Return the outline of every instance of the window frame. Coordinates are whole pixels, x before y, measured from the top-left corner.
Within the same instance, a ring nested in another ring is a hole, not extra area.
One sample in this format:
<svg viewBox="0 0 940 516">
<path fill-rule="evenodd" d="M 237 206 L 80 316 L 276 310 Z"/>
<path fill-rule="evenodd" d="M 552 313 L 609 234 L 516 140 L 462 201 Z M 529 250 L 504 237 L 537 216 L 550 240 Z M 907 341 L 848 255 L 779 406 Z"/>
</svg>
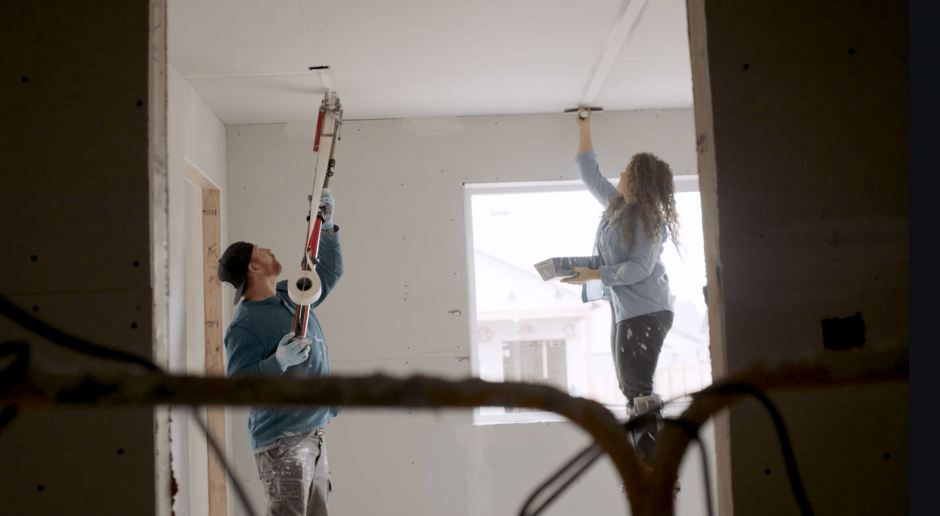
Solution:
<svg viewBox="0 0 940 516">
<path fill-rule="evenodd" d="M 564 192 L 587 191 L 586 185 L 580 179 L 574 180 L 518 181 L 494 182 L 468 182 L 463 184 L 465 246 L 467 265 L 468 312 L 471 372 L 473 378 L 480 378 L 480 368 L 477 337 L 476 278 L 474 254 L 472 199 L 473 195 Z M 559 421 L 569 420 L 557 413 L 540 411 L 500 414 L 482 414 L 479 406 L 473 410 L 473 425 L 528 423 Z M 674 175 L 675 193 L 700 192 L 698 175 Z M 687 406 L 687 402 L 670 403 L 666 413 L 678 415 Z M 605 405 L 619 419 L 626 419 L 626 407 L 613 407 Z M 607 178 L 614 186 L 619 182 L 619 176 L 615 178 Z"/>
</svg>

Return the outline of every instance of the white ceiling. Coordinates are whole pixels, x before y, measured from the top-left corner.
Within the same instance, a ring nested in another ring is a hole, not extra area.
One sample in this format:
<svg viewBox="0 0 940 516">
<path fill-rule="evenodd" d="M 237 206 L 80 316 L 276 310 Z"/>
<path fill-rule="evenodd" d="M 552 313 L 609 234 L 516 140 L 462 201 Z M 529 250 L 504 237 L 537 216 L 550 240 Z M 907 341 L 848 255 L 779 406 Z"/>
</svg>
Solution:
<svg viewBox="0 0 940 516">
<path fill-rule="evenodd" d="M 332 86 L 342 101 L 346 119 L 405 118 L 505 114 L 552 113 L 587 102 L 611 110 L 625 110 L 692 107 L 692 87 L 684 0 L 169 0 L 169 59 L 225 124 L 293 122 L 314 120 L 325 87 L 320 74 L 308 67 L 330 66 Z"/>
</svg>

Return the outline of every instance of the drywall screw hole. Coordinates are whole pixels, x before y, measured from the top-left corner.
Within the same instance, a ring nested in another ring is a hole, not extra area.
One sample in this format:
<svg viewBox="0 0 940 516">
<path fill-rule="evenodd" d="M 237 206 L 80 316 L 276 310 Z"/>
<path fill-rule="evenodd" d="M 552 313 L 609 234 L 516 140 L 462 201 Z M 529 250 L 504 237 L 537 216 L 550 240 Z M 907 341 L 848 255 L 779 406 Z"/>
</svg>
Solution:
<svg viewBox="0 0 940 516">
<path fill-rule="evenodd" d="M 39 310 L 39 306 L 33 306 L 32 309 L 33 312 L 38 312 Z"/>
<path fill-rule="evenodd" d="M 37 487 L 37 491 L 41 492 L 44 491 L 44 486 L 42 485 L 38 485 Z"/>
<path fill-rule="evenodd" d="M 134 323 L 132 323 L 130 327 L 133 329 L 136 329 L 138 326 L 136 322 Z"/>
<path fill-rule="evenodd" d="M 30 260 L 34 262 L 38 260 L 38 257 L 34 255 L 33 254 L 30 258 Z"/>
<path fill-rule="evenodd" d="M 27 76 L 23 76 L 22 78 L 22 82 L 24 83 L 28 83 L 29 81 L 29 77 Z"/>
<path fill-rule="evenodd" d="M 124 450 L 121 448 L 117 449 L 117 455 L 122 455 L 124 454 Z"/>
<path fill-rule="evenodd" d="M 851 56 L 852 55 L 855 53 L 855 49 L 854 48 L 850 48 L 849 50 L 848 48 L 848 52 Z"/>
<path fill-rule="evenodd" d="M 768 468 L 767 467 L 764 471 L 765 475 L 769 475 L 771 474 L 771 470 Z"/>
<path fill-rule="evenodd" d="M 891 456 L 891 454 L 890 453 L 886 453 L 883 455 L 883 459 L 886 460 L 890 460 Z"/>
<path fill-rule="evenodd" d="M 749 64 L 744 64 L 743 67 L 744 70 L 748 70 L 749 68 Z"/>
<path fill-rule="evenodd" d="M 134 267 L 139 267 L 140 264 L 139 261 L 134 261 L 133 264 Z"/>
</svg>

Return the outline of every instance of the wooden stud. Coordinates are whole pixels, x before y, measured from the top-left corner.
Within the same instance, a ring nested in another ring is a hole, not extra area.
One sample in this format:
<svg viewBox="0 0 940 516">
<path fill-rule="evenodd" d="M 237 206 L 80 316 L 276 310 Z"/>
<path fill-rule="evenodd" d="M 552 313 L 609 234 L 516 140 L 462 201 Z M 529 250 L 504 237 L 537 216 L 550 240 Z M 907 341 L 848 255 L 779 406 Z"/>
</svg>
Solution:
<svg viewBox="0 0 940 516">
<path fill-rule="evenodd" d="M 203 270 L 204 294 L 205 344 L 206 374 L 212 376 L 225 376 L 223 342 L 221 284 L 217 274 L 218 262 L 221 256 L 220 219 L 220 194 L 219 189 L 212 189 L 202 190 L 202 224 L 204 257 Z"/>
<path fill-rule="evenodd" d="M 217 275 L 218 261 L 221 256 L 220 205 L 220 191 L 200 174 L 193 183 L 202 188 L 203 277 L 204 295 L 205 349 L 205 372 L 207 376 L 225 376 L 224 350 L 223 345 L 221 283 Z M 209 516 L 227 516 L 227 478 L 222 462 L 212 449 L 208 449 L 208 486 Z M 207 428 L 219 443 L 225 443 L 225 409 L 209 407 L 207 411 Z M 196 171 L 191 166 L 185 169 Z"/>
<path fill-rule="evenodd" d="M 713 382 L 717 383 L 728 376 L 725 336 L 725 321 L 721 277 L 720 239 L 717 188 L 717 170 L 715 153 L 707 37 L 705 0 L 688 0 L 688 18 L 693 86 L 693 104 L 696 130 L 699 184 L 700 188 L 706 261 L 708 319 Z M 731 475 L 730 425 L 727 410 L 715 415 L 714 421 L 717 479 L 718 514 L 722 516 L 733 515 Z"/>
</svg>

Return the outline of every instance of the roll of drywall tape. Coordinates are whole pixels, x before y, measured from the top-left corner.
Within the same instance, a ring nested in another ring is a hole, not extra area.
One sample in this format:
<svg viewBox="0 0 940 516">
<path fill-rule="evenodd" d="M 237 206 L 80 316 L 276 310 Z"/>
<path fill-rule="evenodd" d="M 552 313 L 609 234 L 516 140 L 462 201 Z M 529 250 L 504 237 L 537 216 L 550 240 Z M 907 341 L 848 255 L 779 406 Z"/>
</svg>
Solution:
<svg viewBox="0 0 940 516">
<path fill-rule="evenodd" d="M 289 278 L 287 282 L 288 293 L 290 298 L 296 305 L 303 306 L 309 305 L 318 300 L 322 291 L 321 286 L 321 282 L 316 272 L 312 270 L 300 270 Z"/>
</svg>

